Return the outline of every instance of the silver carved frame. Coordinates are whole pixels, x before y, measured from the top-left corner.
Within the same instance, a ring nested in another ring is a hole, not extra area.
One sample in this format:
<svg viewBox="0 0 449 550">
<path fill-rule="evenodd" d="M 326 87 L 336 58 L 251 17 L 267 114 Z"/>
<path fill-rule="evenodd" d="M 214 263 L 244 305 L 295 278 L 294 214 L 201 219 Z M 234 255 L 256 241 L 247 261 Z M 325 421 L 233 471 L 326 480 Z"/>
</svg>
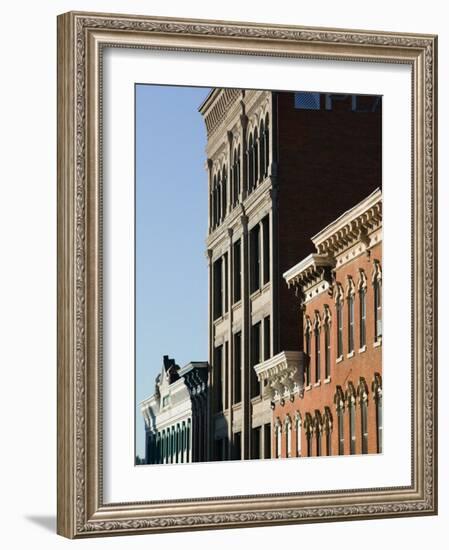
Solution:
<svg viewBox="0 0 449 550">
<path fill-rule="evenodd" d="M 58 16 L 58 457 L 57 532 L 72 539 L 92 536 L 273 525 L 309 522 L 425 515 L 437 514 L 437 323 L 436 144 L 437 36 L 429 35 L 331 29 L 232 22 L 72 12 Z M 412 71 L 412 220 L 412 317 L 413 321 L 412 348 L 412 485 L 403 487 L 333 491 L 151 502 L 104 504 L 102 494 L 102 270 L 101 236 L 102 232 L 101 123 L 102 50 L 105 46 L 294 57 L 410 64 Z"/>
</svg>

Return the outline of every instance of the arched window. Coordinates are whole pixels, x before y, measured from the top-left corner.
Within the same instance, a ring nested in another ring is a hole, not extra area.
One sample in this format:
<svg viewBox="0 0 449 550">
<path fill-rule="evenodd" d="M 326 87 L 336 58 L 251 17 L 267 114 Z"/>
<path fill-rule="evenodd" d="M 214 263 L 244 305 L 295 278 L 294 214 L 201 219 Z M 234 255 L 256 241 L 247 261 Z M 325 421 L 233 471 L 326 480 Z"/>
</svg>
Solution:
<svg viewBox="0 0 449 550">
<path fill-rule="evenodd" d="M 227 174 L 226 167 L 223 167 L 222 178 L 222 217 L 223 221 L 226 216 L 227 210 Z"/>
<path fill-rule="evenodd" d="M 217 224 L 217 195 L 216 191 L 217 187 L 217 179 L 215 174 L 213 179 L 212 200 L 212 227 L 215 228 Z"/>
<path fill-rule="evenodd" d="M 292 423 L 291 419 L 289 415 L 287 415 L 285 421 L 286 444 L 286 454 L 289 459 L 292 455 Z"/>
<path fill-rule="evenodd" d="M 222 213 L 221 206 L 222 202 L 221 189 L 221 172 L 218 172 L 217 181 L 217 224 L 218 226 L 221 222 L 221 211 Z"/>
<path fill-rule="evenodd" d="M 340 284 L 337 283 L 336 290 L 336 296 L 335 300 L 336 302 L 336 313 L 337 321 L 336 325 L 337 333 L 337 358 L 343 357 L 343 292 Z"/>
<path fill-rule="evenodd" d="M 233 193 L 232 201 L 233 207 L 237 204 L 239 200 L 239 183 L 238 160 L 238 154 L 236 148 L 233 155 L 232 182 L 232 195 Z"/>
<path fill-rule="evenodd" d="M 316 410 L 315 413 L 313 425 L 313 429 L 315 434 L 316 442 L 316 456 L 322 456 L 322 439 L 323 423 L 321 414 L 319 410 Z"/>
<path fill-rule="evenodd" d="M 307 455 L 308 457 L 312 456 L 312 445 L 313 423 L 312 418 L 310 414 L 311 413 L 306 413 L 304 423 L 304 428 L 306 439 L 307 451 Z"/>
<path fill-rule="evenodd" d="M 344 417 L 345 401 L 343 392 L 341 386 L 337 386 L 336 392 L 334 396 L 334 401 L 336 409 L 338 422 L 338 455 L 344 455 Z"/>
<path fill-rule="evenodd" d="M 237 152 L 237 195 L 236 202 L 238 202 L 241 192 L 241 149 L 239 144 Z"/>
<path fill-rule="evenodd" d="M 265 165 L 264 175 L 268 175 L 268 170 L 270 163 L 270 148 L 269 127 L 269 116 L 267 112 L 265 119 L 265 140 L 264 138 L 265 146 L 265 153 L 264 157 Z"/>
<path fill-rule="evenodd" d="M 324 343 L 325 365 L 325 377 L 327 380 L 330 376 L 331 360 L 331 350 L 330 335 L 330 331 L 331 319 L 329 306 L 325 305 L 324 316 Z"/>
<path fill-rule="evenodd" d="M 279 418 L 276 419 L 275 430 L 276 441 L 275 439 L 276 446 L 275 451 L 276 458 L 281 458 L 282 446 L 282 427 Z"/>
<path fill-rule="evenodd" d="M 367 285 L 366 276 L 363 270 L 359 268 L 359 274 L 360 274 L 358 286 L 359 300 L 359 345 L 361 350 L 365 349 L 366 343 L 366 293 Z"/>
<path fill-rule="evenodd" d="M 259 146 L 259 175 L 261 181 L 265 176 L 265 143 L 264 122 L 262 119 L 260 127 Z"/>
<path fill-rule="evenodd" d="M 310 377 L 310 368 L 311 346 L 311 334 L 312 330 L 310 318 L 307 315 L 305 323 L 305 332 L 304 337 L 305 339 L 304 344 L 304 348 L 306 356 L 304 377 L 305 379 L 305 386 L 309 386 L 311 382 Z"/>
<path fill-rule="evenodd" d="M 320 324 L 320 319 L 317 311 L 315 315 L 314 332 L 315 359 L 315 381 L 316 383 L 320 381 L 321 373 L 321 344 L 320 339 L 321 335 Z"/>
<path fill-rule="evenodd" d="M 301 416 L 299 412 L 297 412 L 295 417 L 296 439 L 296 456 L 299 457 L 301 456 L 302 436 L 302 421 Z"/>
<path fill-rule="evenodd" d="M 324 414 L 323 427 L 325 435 L 326 445 L 326 455 L 331 457 L 332 453 L 332 415 L 329 407 L 325 407 Z"/>
<path fill-rule="evenodd" d="M 259 180 L 259 147 L 258 132 L 257 127 L 254 132 L 254 145 L 253 143 L 254 151 L 253 155 L 254 165 L 254 180 L 253 184 L 255 188 Z"/>
<path fill-rule="evenodd" d="M 373 274 L 372 279 L 374 294 L 374 338 L 375 342 L 380 342 L 382 338 L 382 273 L 380 264 L 378 260 L 374 260 L 373 269 Z"/>
<path fill-rule="evenodd" d="M 377 452 L 382 453 L 383 418 L 382 411 L 382 379 L 380 373 L 375 373 L 373 382 L 372 383 L 372 387 L 373 397 L 376 409 L 376 434 Z"/>
<path fill-rule="evenodd" d="M 348 354 L 354 353 L 354 298 L 355 294 L 354 289 L 354 284 L 351 277 L 348 276 L 347 296 L 348 316 Z"/>
<path fill-rule="evenodd" d="M 348 382 L 348 388 L 346 394 L 346 400 L 348 404 L 349 422 L 349 434 L 350 450 L 350 454 L 356 454 L 356 421 L 355 417 L 356 411 L 355 404 L 356 406 L 356 393 L 352 382 Z"/>
<path fill-rule="evenodd" d="M 254 174 L 253 167 L 253 138 L 252 134 L 250 134 L 248 142 L 247 165 L 247 179 L 248 183 L 247 185 L 248 189 L 248 193 L 251 193 L 253 189 L 253 178 Z"/>
<path fill-rule="evenodd" d="M 360 406 L 360 413 L 361 445 L 362 449 L 361 450 L 362 454 L 368 454 L 368 388 L 365 379 L 362 377 L 360 377 L 358 386 L 357 391 L 357 395 L 359 400 Z"/>
</svg>

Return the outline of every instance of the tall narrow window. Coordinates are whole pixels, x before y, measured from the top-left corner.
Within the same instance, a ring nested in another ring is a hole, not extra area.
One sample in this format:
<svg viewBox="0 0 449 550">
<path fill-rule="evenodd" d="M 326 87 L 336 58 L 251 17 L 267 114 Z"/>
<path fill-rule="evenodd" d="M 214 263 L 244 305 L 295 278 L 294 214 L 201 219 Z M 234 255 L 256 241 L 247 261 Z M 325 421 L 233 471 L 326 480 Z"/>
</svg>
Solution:
<svg viewBox="0 0 449 550">
<path fill-rule="evenodd" d="M 348 397 L 348 410 L 349 414 L 350 444 L 350 454 L 355 454 L 356 450 L 356 439 L 355 416 L 355 395 L 353 392 L 349 392 Z"/>
<path fill-rule="evenodd" d="M 251 133 L 248 140 L 247 161 L 247 178 L 248 182 L 247 184 L 248 190 L 249 194 L 253 189 L 253 179 L 254 175 L 253 162 L 253 137 Z"/>
<path fill-rule="evenodd" d="M 222 316 L 223 312 L 222 305 L 223 307 L 223 277 L 222 258 L 220 258 L 213 263 L 213 298 L 214 298 L 213 302 L 214 320 Z"/>
<path fill-rule="evenodd" d="M 375 342 L 379 341 L 382 335 L 382 305 L 381 284 L 381 280 L 376 280 L 374 284 L 374 302 L 375 324 Z"/>
<path fill-rule="evenodd" d="M 312 456 L 312 445 L 313 423 L 312 418 L 310 414 L 311 413 L 306 413 L 306 416 L 304 424 L 304 428 L 306 439 L 306 445 L 307 447 L 306 452 L 308 457 Z"/>
<path fill-rule="evenodd" d="M 254 187 L 257 186 L 259 179 L 259 144 L 257 127 L 254 132 L 254 145 L 253 143 L 254 150 L 253 154 L 254 170 L 254 184 L 253 182 Z"/>
<path fill-rule="evenodd" d="M 226 216 L 227 212 L 227 174 L 226 167 L 223 167 L 222 178 L 222 210 L 221 217 L 223 221 Z"/>
<path fill-rule="evenodd" d="M 279 419 L 276 425 L 276 453 L 276 458 L 281 458 L 282 436 L 282 431 L 280 422 Z"/>
<path fill-rule="evenodd" d="M 262 181 L 265 175 L 265 135 L 264 122 L 262 119 L 260 127 L 259 148 L 259 176 Z"/>
<path fill-rule="evenodd" d="M 322 456 L 322 420 L 319 411 L 315 412 L 314 424 L 314 428 L 316 440 L 316 456 Z"/>
<path fill-rule="evenodd" d="M 263 218 L 262 222 L 263 244 L 263 284 L 269 283 L 270 277 L 270 236 L 269 217 L 268 215 Z"/>
<path fill-rule="evenodd" d="M 233 375 L 233 379 L 234 385 L 233 390 L 233 403 L 236 404 L 241 402 L 241 389 L 242 367 L 242 351 L 241 332 L 237 332 L 239 333 L 234 334 L 233 341 L 234 339 L 234 351 L 233 358 L 234 362 Z"/>
<path fill-rule="evenodd" d="M 301 417 L 298 412 L 296 419 L 296 455 L 297 457 L 301 457 L 302 436 L 302 424 Z"/>
<path fill-rule="evenodd" d="M 222 260 L 223 268 L 223 275 L 222 280 L 224 281 L 223 288 L 223 303 L 224 301 L 223 309 L 225 314 L 228 310 L 228 253 L 226 252 L 223 256 L 223 262 Z"/>
<path fill-rule="evenodd" d="M 336 304 L 337 320 L 337 357 L 343 357 L 343 306 L 341 298 L 339 298 Z"/>
<path fill-rule="evenodd" d="M 271 355 L 271 343 L 270 316 L 268 316 L 264 318 L 263 324 L 264 336 L 264 341 L 263 343 L 264 347 L 264 360 L 270 359 Z"/>
<path fill-rule="evenodd" d="M 319 382 L 321 375 L 321 353 L 320 334 L 320 330 L 318 322 L 316 322 L 314 330 L 315 352 L 315 382 Z"/>
<path fill-rule="evenodd" d="M 237 197 L 236 201 L 238 202 L 241 192 L 241 159 L 240 161 L 241 154 L 241 150 L 240 145 L 239 145 L 237 153 Z"/>
<path fill-rule="evenodd" d="M 291 422 L 290 417 L 287 417 L 286 422 L 286 450 L 287 456 L 289 459 L 292 455 L 292 426 Z"/>
<path fill-rule="evenodd" d="M 348 296 L 348 353 L 354 352 L 354 296 L 351 291 Z"/>
<path fill-rule="evenodd" d="M 377 452 L 382 454 L 382 440 L 383 426 L 382 403 L 382 380 L 380 374 L 376 373 L 372 385 L 373 396 L 375 404 L 376 410 L 376 436 Z"/>
<path fill-rule="evenodd" d="M 227 380 L 229 379 L 228 375 L 229 369 L 229 342 L 225 341 L 223 354 L 224 356 L 222 360 L 222 375 L 223 397 L 223 408 L 224 410 L 228 409 L 229 403 L 229 390 Z"/>
<path fill-rule="evenodd" d="M 240 239 L 234 243 L 233 248 L 233 303 L 238 302 L 241 298 L 241 243 Z"/>
<path fill-rule="evenodd" d="M 326 321 L 324 327 L 325 352 L 325 377 L 327 380 L 330 376 L 331 351 L 330 342 L 330 330 L 329 321 Z"/>
<path fill-rule="evenodd" d="M 261 321 L 252 326 L 251 335 L 251 373 L 250 377 L 251 383 L 251 397 L 254 397 L 260 394 L 260 384 L 255 371 L 253 367 L 261 361 Z"/>
<path fill-rule="evenodd" d="M 310 321 L 307 317 L 306 321 L 305 342 L 305 351 L 306 355 L 304 376 L 305 380 L 305 386 L 309 386 L 311 382 L 310 379 L 310 367 L 311 345 L 311 330 Z"/>
<path fill-rule="evenodd" d="M 359 328 L 360 336 L 360 349 L 364 348 L 366 345 L 366 289 L 362 286 L 359 291 L 360 316 L 360 330 Z"/>
<path fill-rule="evenodd" d="M 324 420 L 324 428 L 326 443 L 326 455 L 331 457 L 332 453 L 332 416 L 330 411 L 328 407 L 325 407 Z"/>
<path fill-rule="evenodd" d="M 221 412 L 223 409 L 222 379 L 223 373 L 222 374 L 223 360 L 223 346 L 220 346 L 214 349 L 214 374 L 215 396 L 215 412 Z"/>
<path fill-rule="evenodd" d="M 269 126 L 269 117 L 268 112 L 265 118 L 265 153 L 264 157 L 265 163 L 265 168 L 264 172 L 266 176 L 268 174 L 268 170 L 270 163 L 270 147 Z"/>
<path fill-rule="evenodd" d="M 367 400 L 366 398 L 362 398 L 360 406 L 361 406 L 361 425 L 362 447 L 362 454 L 368 454 L 368 419 Z"/>
<path fill-rule="evenodd" d="M 221 172 L 218 173 L 217 182 L 217 224 L 218 226 L 221 222 L 222 204 L 221 183 Z"/>
<path fill-rule="evenodd" d="M 338 426 L 339 448 L 339 455 L 343 455 L 344 453 L 344 422 L 343 409 L 339 409 L 337 413 L 338 417 Z"/>
<path fill-rule="evenodd" d="M 260 288 L 260 226 L 258 223 L 250 232 L 250 261 L 251 265 L 250 276 L 251 278 L 250 283 L 250 289 L 251 293 L 254 292 Z"/>
</svg>

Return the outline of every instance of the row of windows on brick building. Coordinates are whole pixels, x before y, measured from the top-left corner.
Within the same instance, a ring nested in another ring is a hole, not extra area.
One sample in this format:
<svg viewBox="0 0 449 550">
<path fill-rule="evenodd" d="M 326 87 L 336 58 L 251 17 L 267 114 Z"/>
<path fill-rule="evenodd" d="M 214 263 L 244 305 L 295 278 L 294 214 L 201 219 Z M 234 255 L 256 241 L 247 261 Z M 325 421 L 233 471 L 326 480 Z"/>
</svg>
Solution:
<svg viewBox="0 0 449 550">
<path fill-rule="evenodd" d="M 345 437 L 349 437 L 349 454 L 355 454 L 357 438 L 360 438 L 362 455 L 368 453 L 368 438 L 369 434 L 368 411 L 369 406 L 375 406 L 375 413 L 376 451 L 381 454 L 382 450 L 383 420 L 382 415 L 382 382 L 381 375 L 376 373 L 372 382 L 371 389 L 372 404 L 370 404 L 368 387 L 363 377 L 360 378 L 357 391 L 352 382 L 348 382 L 346 393 L 338 385 L 334 398 L 337 420 L 338 440 L 338 449 L 332 449 L 332 435 L 334 427 L 333 418 L 330 408 L 326 406 L 323 412 L 317 410 L 312 414 L 308 412 L 303 415 L 297 412 L 293 421 L 288 414 L 283 424 L 278 417 L 275 422 L 275 458 L 281 458 L 282 454 L 283 436 L 287 457 L 345 455 Z M 296 430 L 296 447 L 293 451 L 292 440 L 292 430 Z M 303 432 L 305 436 L 306 448 L 302 448 Z"/>
<path fill-rule="evenodd" d="M 241 146 L 237 145 L 233 148 L 229 171 L 225 163 L 213 176 L 210 197 L 210 223 L 211 229 L 218 227 L 228 214 L 239 202 L 242 189 L 241 182 Z M 269 148 L 269 117 L 267 113 L 257 126 L 248 131 L 246 142 L 245 158 L 247 179 L 246 191 L 249 195 L 268 175 L 270 153 Z M 228 201 L 228 170 L 230 177 L 230 196 Z"/>
<path fill-rule="evenodd" d="M 366 348 L 367 342 L 367 335 L 372 335 L 374 344 L 380 344 L 382 336 L 382 286 L 381 267 L 379 262 L 375 259 L 372 277 L 372 286 L 368 285 L 365 272 L 360 268 L 359 272 L 360 276 L 357 291 L 353 282 L 352 278 L 348 277 L 348 283 L 345 294 L 340 283 L 335 284 L 336 292 L 335 307 L 336 329 L 336 361 L 342 361 L 345 350 L 344 333 L 344 325 L 345 319 L 347 324 L 347 337 L 346 348 L 347 356 L 351 357 L 355 352 L 355 325 L 358 321 L 359 352 L 363 352 Z M 324 349 L 324 379 L 330 377 L 332 351 L 331 346 L 331 337 L 332 313 L 329 305 L 325 303 L 323 312 L 315 311 L 313 322 L 308 314 L 305 319 L 304 348 L 307 358 L 305 369 L 305 386 L 312 384 L 311 365 L 314 369 L 315 383 L 321 380 L 322 349 Z M 370 301 L 374 312 L 374 321 L 372 327 L 367 327 L 366 311 Z M 357 307 L 358 314 L 354 313 Z"/>
</svg>

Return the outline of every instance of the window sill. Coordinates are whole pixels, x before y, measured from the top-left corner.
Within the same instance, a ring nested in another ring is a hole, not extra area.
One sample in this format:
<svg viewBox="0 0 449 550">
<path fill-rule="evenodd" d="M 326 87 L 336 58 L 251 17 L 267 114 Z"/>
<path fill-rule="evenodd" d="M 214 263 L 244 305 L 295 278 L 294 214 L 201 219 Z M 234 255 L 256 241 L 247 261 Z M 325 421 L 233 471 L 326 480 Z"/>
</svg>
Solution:
<svg viewBox="0 0 449 550">
<path fill-rule="evenodd" d="M 312 389 L 312 385 L 310 384 L 306 386 L 305 385 L 304 391 L 310 391 Z"/>
<path fill-rule="evenodd" d="M 376 341 L 373 343 L 373 346 L 374 348 L 379 347 L 382 345 L 382 338 L 378 338 L 380 339 Z"/>
<path fill-rule="evenodd" d="M 250 300 L 253 300 L 257 298 L 258 296 L 262 294 L 262 292 L 261 288 L 258 289 L 253 291 L 249 296 Z"/>
<path fill-rule="evenodd" d="M 234 311 L 239 308 L 241 307 L 241 299 L 239 299 L 239 300 L 232 304 L 232 310 Z"/>
<path fill-rule="evenodd" d="M 343 361 L 344 357 L 342 354 L 341 356 L 337 357 L 336 362 L 337 363 L 339 363 Z"/>
<path fill-rule="evenodd" d="M 319 387 L 321 385 L 321 381 L 320 380 L 318 381 L 312 385 L 314 386 L 312 387 Z"/>
<path fill-rule="evenodd" d="M 359 349 L 358 353 L 362 353 L 366 352 L 367 348 L 365 344 L 364 346 Z"/>
<path fill-rule="evenodd" d="M 354 357 L 355 353 L 356 352 L 352 351 L 351 352 L 347 354 L 347 358 L 349 359 L 353 357 Z"/>
<path fill-rule="evenodd" d="M 330 376 L 326 378 L 325 379 L 323 383 L 325 384 L 329 384 L 331 382 L 331 378 Z"/>
</svg>

